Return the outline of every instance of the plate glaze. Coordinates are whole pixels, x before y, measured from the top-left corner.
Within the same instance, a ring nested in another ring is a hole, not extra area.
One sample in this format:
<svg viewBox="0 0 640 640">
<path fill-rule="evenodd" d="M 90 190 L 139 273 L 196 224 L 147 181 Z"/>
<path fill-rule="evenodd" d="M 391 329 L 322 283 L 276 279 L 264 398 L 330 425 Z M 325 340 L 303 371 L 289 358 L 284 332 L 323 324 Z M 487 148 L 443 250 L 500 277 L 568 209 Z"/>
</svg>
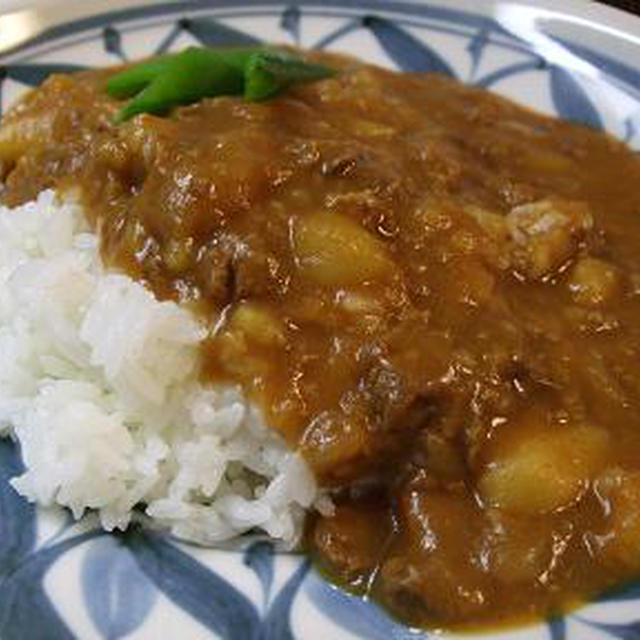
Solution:
<svg viewBox="0 0 640 640">
<path fill-rule="evenodd" d="M 41 82 L 49 73 L 116 63 L 197 43 L 208 45 L 248 44 L 269 41 L 351 53 L 384 66 L 406 70 L 435 71 L 496 91 L 539 110 L 606 130 L 640 151 L 640 21 L 622 13 L 582 2 L 481 2 L 458 0 L 445 3 L 354 0 L 279 3 L 260 0 L 195 0 L 186 2 L 129 8 L 60 24 L 0 57 L 1 108 L 5 109 L 22 91 Z M 65 512 L 37 509 L 16 495 L 7 480 L 22 471 L 18 450 L 7 441 L 0 441 L 0 636 L 3 640 L 223 638 L 233 640 L 345 639 L 400 640 L 431 638 L 435 633 L 415 632 L 396 623 L 375 605 L 351 596 L 322 581 L 302 556 L 279 553 L 267 541 L 248 538 L 234 551 L 203 549 L 178 543 L 167 535 L 135 526 L 122 535 L 100 533 L 91 515 L 74 524 Z M 566 616 L 523 629 L 463 637 L 490 640 L 561 640 L 640 639 L 640 583 L 607 596 Z"/>
</svg>

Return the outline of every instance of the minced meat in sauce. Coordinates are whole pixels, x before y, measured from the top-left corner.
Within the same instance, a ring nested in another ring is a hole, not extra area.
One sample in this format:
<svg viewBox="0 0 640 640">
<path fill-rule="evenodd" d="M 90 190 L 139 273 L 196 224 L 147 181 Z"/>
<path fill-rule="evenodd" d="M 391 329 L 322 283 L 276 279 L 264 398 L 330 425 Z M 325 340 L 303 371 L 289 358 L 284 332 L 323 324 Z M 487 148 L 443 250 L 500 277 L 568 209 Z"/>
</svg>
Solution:
<svg viewBox="0 0 640 640">
<path fill-rule="evenodd" d="M 175 110 L 168 118 L 143 115 L 119 126 L 111 120 L 119 105 L 103 91 L 111 70 L 52 76 L 7 115 L 0 130 L 0 157 L 7 205 L 28 201 L 44 188 L 79 188 L 107 264 L 144 281 L 158 296 L 190 303 L 212 326 L 202 356 L 204 380 L 240 383 L 292 446 L 300 448 L 322 484 L 335 490 L 336 514 L 308 518 L 308 546 L 323 569 L 338 582 L 377 599 L 406 622 L 425 627 L 463 627 L 518 622 L 556 613 L 640 572 L 640 159 L 622 144 L 596 131 L 538 115 L 489 93 L 434 75 L 391 72 L 338 57 L 318 57 L 343 71 L 337 77 L 302 86 L 261 104 L 224 96 Z"/>
</svg>

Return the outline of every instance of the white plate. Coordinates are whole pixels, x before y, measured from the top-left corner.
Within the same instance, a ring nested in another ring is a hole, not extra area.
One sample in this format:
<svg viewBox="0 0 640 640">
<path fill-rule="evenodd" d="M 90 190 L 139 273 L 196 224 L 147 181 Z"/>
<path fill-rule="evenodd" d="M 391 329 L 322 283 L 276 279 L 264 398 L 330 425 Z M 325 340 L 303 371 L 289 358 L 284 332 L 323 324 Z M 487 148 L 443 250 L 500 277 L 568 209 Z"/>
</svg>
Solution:
<svg viewBox="0 0 640 640">
<path fill-rule="evenodd" d="M 57 3 L 47 0 L 43 9 L 16 12 L 0 20 L 0 46 L 21 41 L 53 21 L 58 25 L 2 55 L 2 109 L 53 70 L 104 65 L 181 47 L 194 42 L 216 45 L 261 39 L 348 52 L 385 66 L 449 73 L 466 82 L 481 85 L 543 111 L 603 128 L 640 150 L 640 21 L 624 13 L 581 1 L 485 2 L 459 0 L 439 3 L 362 0 L 281 3 L 264 0 L 196 0 L 165 5 L 114 0 L 119 10 L 82 18 L 106 3 Z M 19 456 L 10 444 L 0 441 L 0 637 L 4 640 L 54 640 L 71 638 L 190 639 L 219 637 L 237 640 L 352 639 L 394 640 L 424 637 L 393 622 L 375 606 L 348 595 L 320 580 L 302 557 L 276 554 L 268 543 L 247 542 L 244 552 L 205 550 L 181 545 L 163 535 L 134 530 L 119 536 L 100 535 L 89 520 L 73 525 L 63 513 L 42 512 L 17 497 L 6 480 L 20 472 Z M 488 639 L 583 640 L 640 638 L 640 583 L 555 621 L 520 630 L 481 636 Z"/>
</svg>

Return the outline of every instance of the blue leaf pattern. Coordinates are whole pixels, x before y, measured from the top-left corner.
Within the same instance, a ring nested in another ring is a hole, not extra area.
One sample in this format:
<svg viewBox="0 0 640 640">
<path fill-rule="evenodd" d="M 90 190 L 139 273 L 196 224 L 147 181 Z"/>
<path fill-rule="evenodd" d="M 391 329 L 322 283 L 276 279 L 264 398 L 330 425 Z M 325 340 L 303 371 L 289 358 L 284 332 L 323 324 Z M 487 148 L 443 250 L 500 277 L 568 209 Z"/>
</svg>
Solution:
<svg viewBox="0 0 640 640">
<path fill-rule="evenodd" d="M 174 43 L 183 31 L 182 22 L 178 21 L 156 47 L 154 51 L 154 55 L 158 55 L 163 54 L 170 50 Z"/>
<path fill-rule="evenodd" d="M 557 42 L 580 58 L 592 63 L 598 70 L 607 74 L 612 78 L 625 84 L 628 91 L 633 94 L 636 98 L 640 97 L 640 71 L 618 60 L 608 57 L 581 45 L 570 42 L 565 39 L 545 33 L 546 36 Z"/>
<path fill-rule="evenodd" d="M 263 593 L 263 600 L 264 608 L 267 608 L 270 598 L 274 574 L 274 549 L 271 543 L 264 541 L 259 541 L 252 544 L 245 552 L 243 560 L 246 565 L 254 571 L 260 581 Z"/>
<path fill-rule="evenodd" d="M 184 18 L 179 23 L 181 28 L 188 32 L 193 36 L 201 43 L 208 46 L 249 46 L 260 44 L 261 40 L 244 32 L 229 27 L 209 18 Z"/>
<path fill-rule="evenodd" d="M 31 550 L 35 543 L 36 527 L 34 506 L 19 495 L 9 483 L 10 479 L 21 474 L 23 470 L 18 447 L 6 440 L 0 440 L 0 579 L 12 571 L 24 558 Z"/>
<path fill-rule="evenodd" d="M 553 618 L 548 622 L 548 626 L 550 635 L 550 640 L 566 640 L 566 624 L 564 618 Z"/>
<path fill-rule="evenodd" d="M 470 82 L 474 79 L 478 69 L 484 51 L 489 41 L 489 35 L 492 29 L 492 25 L 484 25 L 481 29 L 480 28 L 469 42 L 466 48 L 470 55 L 471 59 L 471 67 L 469 75 Z"/>
<path fill-rule="evenodd" d="M 59 63 L 61 64 L 21 64 L 11 65 L 5 68 L 4 72 L 7 77 L 32 87 L 40 84 L 50 75 L 54 73 L 69 73 L 87 68 L 80 65 Z"/>
<path fill-rule="evenodd" d="M 120 31 L 116 28 L 110 25 L 103 29 L 103 41 L 105 50 L 109 53 L 116 56 L 125 62 L 126 56 L 123 51 Z"/>
<path fill-rule="evenodd" d="M 314 573 L 306 583 L 305 590 L 316 607 L 334 622 L 357 637 L 372 640 L 423 640 L 429 636 L 424 633 L 416 633 L 393 621 L 385 612 L 375 605 L 363 599 L 347 593 L 336 587 L 328 584 Z"/>
<path fill-rule="evenodd" d="M 543 60 L 539 59 L 540 60 L 516 63 L 499 69 L 475 80 L 474 84 L 481 87 L 488 88 L 500 81 L 510 77 L 516 75 L 529 71 L 542 69 L 545 68 L 546 64 Z"/>
<path fill-rule="evenodd" d="M 263 629 L 261 640 L 294 640 L 294 636 L 290 624 L 290 614 L 292 607 L 293 601 L 303 581 L 309 570 L 309 561 L 305 559 L 299 566 L 287 582 L 274 601 L 263 624 Z"/>
<path fill-rule="evenodd" d="M 152 584 L 139 568 L 130 552 L 123 544 L 120 536 L 114 535 L 104 537 L 92 544 L 83 560 L 81 577 L 84 597 L 92 621 L 103 637 L 108 640 L 117 640 L 136 630 L 142 623 L 150 612 L 158 593 Z"/>
<path fill-rule="evenodd" d="M 456 77 L 450 65 L 438 54 L 430 48 L 423 42 L 389 20 L 375 16 L 367 16 L 362 19 L 363 25 L 373 33 L 385 51 L 401 70 L 420 72 L 437 72 L 452 77 Z"/>
<path fill-rule="evenodd" d="M 160 534 L 132 528 L 122 537 L 124 542 L 133 554 L 140 568 L 153 583 L 169 598 L 177 605 L 225 640 L 258 640 L 260 629 L 260 621 L 255 608 L 249 600 L 229 583 L 173 544 Z"/>
<path fill-rule="evenodd" d="M 280 22 L 281 28 L 290 34 L 296 43 L 299 44 L 300 40 L 300 25 L 301 15 L 299 7 L 294 5 L 288 7 L 283 11 Z"/>
<path fill-rule="evenodd" d="M 631 118 L 627 118 L 624 123 L 625 130 L 624 141 L 627 143 L 635 136 L 636 132 L 636 128 L 635 124 Z"/>
<path fill-rule="evenodd" d="M 565 119 L 580 123 L 598 129 L 602 128 L 602 123 L 599 115 L 593 104 L 572 73 L 557 66 L 551 66 L 550 73 L 551 94 L 554 105 L 559 115 Z"/>
<path fill-rule="evenodd" d="M 44 591 L 43 582 L 46 573 L 59 557 L 74 547 L 100 534 L 96 532 L 89 532 L 66 539 L 52 546 L 35 552 L 26 558 L 24 562 L 0 582 L 0 637 L 4 640 L 25 640 L 25 629 L 29 629 L 28 640 L 73 640 L 74 636 L 57 612 Z"/>
<path fill-rule="evenodd" d="M 591 622 L 591 621 L 580 620 L 595 629 L 597 629 L 608 634 L 613 638 L 620 640 L 640 640 L 640 619 L 634 622 L 625 624 L 611 624 Z"/>
</svg>

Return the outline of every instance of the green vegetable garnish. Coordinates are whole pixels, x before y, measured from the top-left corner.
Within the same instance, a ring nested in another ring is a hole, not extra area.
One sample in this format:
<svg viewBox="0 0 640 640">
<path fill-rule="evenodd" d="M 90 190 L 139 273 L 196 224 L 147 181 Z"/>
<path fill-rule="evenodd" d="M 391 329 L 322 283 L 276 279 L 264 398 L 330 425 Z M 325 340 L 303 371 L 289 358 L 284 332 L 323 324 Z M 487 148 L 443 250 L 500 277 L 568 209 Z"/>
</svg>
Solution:
<svg viewBox="0 0 640 640">
<path fill-rule="evenodd" d="M 127 75 L 123 81 L 119 73 L 111 80 L 122 92 L 129 88 L 134 94 L 137 87 L 144 87 L 133 99 L 118 112 L 116 121 L 121 122 L 141 113 L 163 114 L 171 108 L 196 102 L 205 97 L 242 92 L 244 84 L 242 74 L 213 50 L 201 48 L 191 48 L 157 62 L 154 69 L 153 63 L 144 64 L 140 69 L 135 67 L 122 73 Z M 107 88 L 113 96 L 112 85 Z"/>
<path fill-rule="evenodd" d="M 268 98 L 291 84 L 309 82 L 325 78 L 336 73 L 331 69 L 322 65 L 309 63 L 288 53 L 279 51 L 264 51 L 253 54 L 248 60 L 245 69 L 244 99 L 251 101 L 258 101 Z"/>
<path fill-rule="evenodd" d="M 164 114 L 173 107 L 195 103 L 203 98 L 224 95 L 243 95 L 247 101 L 259 101 L 269 98 L 288 86 L 293 84 L 313 81 L 334 75 L 335 71 L 325 66 L 309 63 L 290 53 L 269 48 L 218 49 L 191 47 L 178 54 L 168 55 L 135 66 L 111 77 L 107 84 L 107 91 L 112 97 L 121 98 L 136 96 L 117 113 L 116 121 L 121 122 L 141 113 Z"/>
<path fill-rule="evenodd" d="M 174 56 L 161 56 L 149 62 L 140 64 L 119 73 L 109 79 L 107 83 L 107 91 L 112 97 L 119 98 L 128 98 L 138 93 L 159 75 L 168 69 Z"/>
</svg>

